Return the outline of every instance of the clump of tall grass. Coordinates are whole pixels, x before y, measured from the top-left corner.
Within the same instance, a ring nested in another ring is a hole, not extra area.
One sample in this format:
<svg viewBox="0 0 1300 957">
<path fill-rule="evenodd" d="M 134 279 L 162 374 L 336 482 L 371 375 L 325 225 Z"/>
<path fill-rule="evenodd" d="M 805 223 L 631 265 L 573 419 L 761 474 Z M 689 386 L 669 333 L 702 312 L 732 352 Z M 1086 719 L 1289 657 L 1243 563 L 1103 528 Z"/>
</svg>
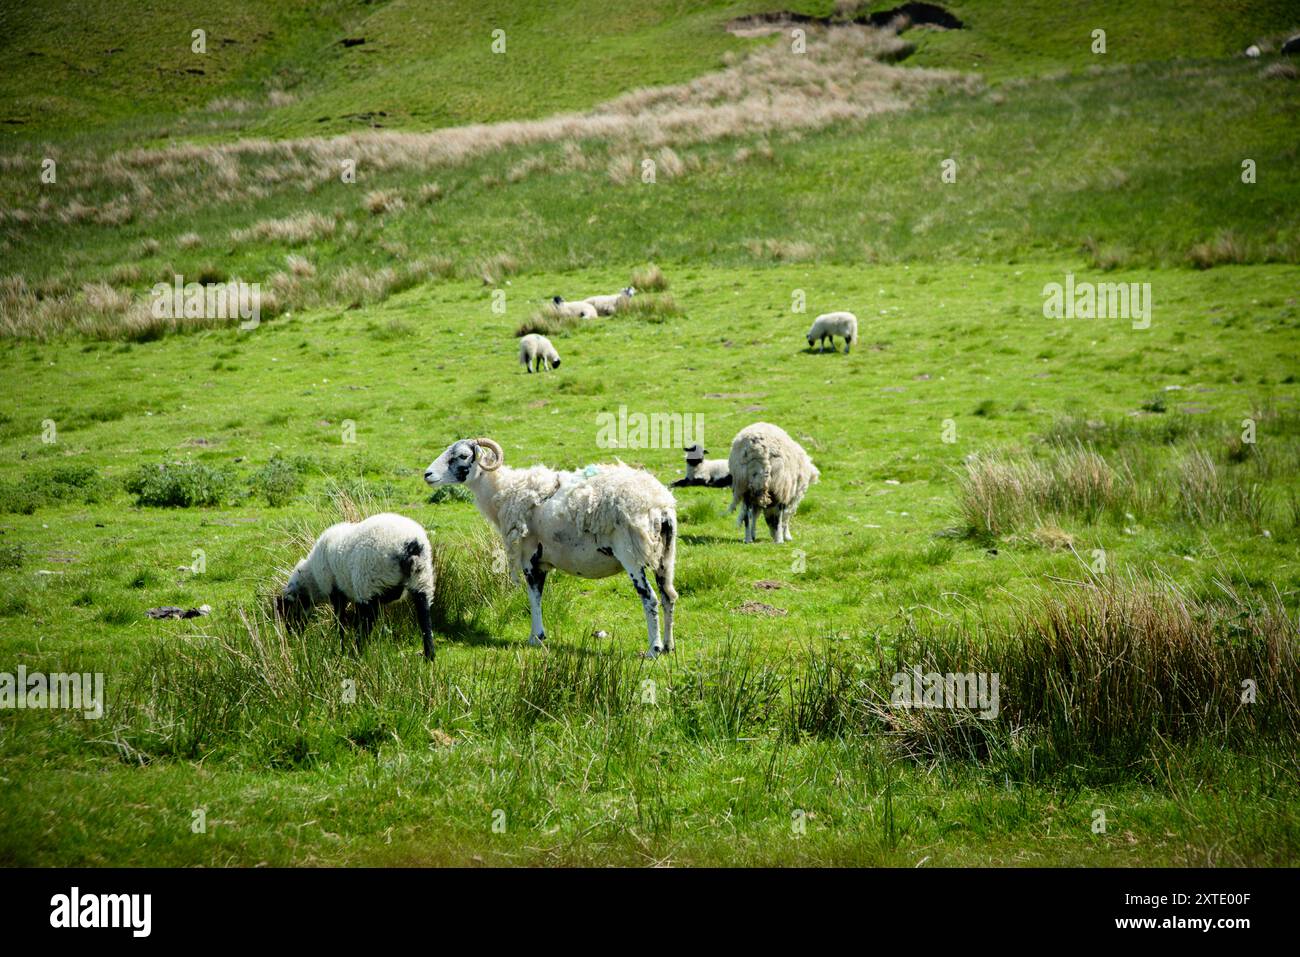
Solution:
<svg viewBox="0 0 1300 957">
<path fill-rule="evenodd" d="M 669 287 L 669 281 L 661 269 L 653 262 L 634 269 L 631 274 L 631 285 L 641 292 L 666 292 Z"/>
<path fill-rule="evenodd" d="M 657 295 L 640 295 L 620 300 L 616 308 L 616 315 L 622 317 L 647 320 L 653 322 L 661 322 L 668 318 L 684 316 L 684 311 L 670 293 L 662 293 Z"/>
<path fill-rule="evenodd" d="M 982 535 L 996 536 L 1024 524 L 1038 523 L 1045 516 L 1076 516 L 1092 522 L 1104 512 L 1124 503 L 1131 483 L 1120 477 L 1101 455 L 1082 445 L 1058 450 L 1045 461 L 1029 459 L 1016 460 L 1009 457 L 975 458 L 968 462 L 966 480 L 962 487 L 963 509 L 973 530 Z"/>
<path fill-rule="evenodd" d="M 1266 506 L 1262 487 L 1258 484 L 1235 480 L 1218 467 L 1213 459 L 1203 448 L 1193 448 L 1179 461 L 1177 477 L 1177 502 L 1180 513 L 1188 520 L 1202 524 L 1241 520 L 1255 528 L 1261 524 Z"/>
<path fill-rule="evenodd" d="M 230 238 L 235 244 L 242 244 L 252 240 L 263 242 L 278 242 L 293 246 L 332 236 L 337 228 L 337 221 L 334 216 L 310 212 L 306 212 L 287 217 L 260 220 L 249 227 L 232 231 Z"/>
<path fill-rule="evenodd" d="M 575 316 L 563 315 L 552 305 L 548 303 L 532 313 L 516 327 L 515 336 L 520 337 L 535 333 L 548 336 L 555 335 L 564 335 L 581 324 L 583 320 Z"/>
<path fill-rule="evenodd" d="M 1150 425 L 1075 419 L 1061 419 L 1048 430 L 1042 455 L 997 451 L 971 455 L 958 482 L 958 508 L 965 528 L 975 537 L 996 538 L 1048 518 L 1070 516 L 1092 523 L 1107 515 L 1170 513 L 1192 523 L 1211 524 L 1239 521 L 1257 529 L 1272 515 L 1275 506 L 1266 481 L 1289 474 L 1300 461 L 1300 441 L 1290 415 L 1258 412 L 1261 417 L 1273 415 L 1268 442 L 1245 442 L 1237 431 L 1225 435 L 1213 425 L 1182 418 L 1157 420 Z M 1084 438 L 1113 449 L 1106 457 Z"/>
<path fill-rule="evenodd" d="M 1208 740 L 1227 747 L 1247 746 L 1262 738 L 1300 741 L 1300 647 L 1293 622 L 1278 596 L 1241 595 L 1223 586 L 1225 602 L 1198 601 L 1169 581 L 1109 579 L 1040 598 L 1008 624 L 981 625 L 975 633 L 951 623 L 926 632 L 911 624 L 881 663 L 881 673 L 920 667 L 923 672 L 998 675 L 1000 708 L 992 721 L 958 709 L 904 709 L 887 707 L 882 687 L 876 713 L 905 752 L 924 759 L 953 755 L 995 760 L 1027 774 L 1088 765 L 1101 774 L 1129 773 L 1133 766 L 1157 757 L 1167 744 Z"/>
</svg>

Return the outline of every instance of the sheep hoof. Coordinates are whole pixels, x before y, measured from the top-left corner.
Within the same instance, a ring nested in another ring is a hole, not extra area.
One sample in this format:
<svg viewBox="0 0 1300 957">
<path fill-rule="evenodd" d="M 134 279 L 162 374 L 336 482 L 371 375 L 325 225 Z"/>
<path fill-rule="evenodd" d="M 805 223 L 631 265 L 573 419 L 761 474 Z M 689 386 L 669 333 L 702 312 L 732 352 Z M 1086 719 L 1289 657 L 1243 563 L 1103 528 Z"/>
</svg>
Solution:
<svg viewBox="0 0 1300 957">
<path fill-rule="evenodd" d="M 545 635 L 537 635 L 531 636 L 528 642 L 530 646 L 540 647 L 544 645 Z"/>
</svg>

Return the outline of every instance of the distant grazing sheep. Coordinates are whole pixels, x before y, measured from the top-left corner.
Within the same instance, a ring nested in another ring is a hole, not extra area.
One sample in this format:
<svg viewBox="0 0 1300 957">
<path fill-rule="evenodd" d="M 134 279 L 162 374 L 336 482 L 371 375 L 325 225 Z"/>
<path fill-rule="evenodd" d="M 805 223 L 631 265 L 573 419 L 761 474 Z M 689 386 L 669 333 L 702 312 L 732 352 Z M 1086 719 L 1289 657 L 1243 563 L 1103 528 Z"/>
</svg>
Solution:
<svg viewBox="0 0 1300 957">
<path fill-rule="evenodd" d="M 762 511 L 775 543 L 793 540 L 789 530 L 789 521 L 810 485 L 818 481 L 819 472 L 803 448 L 783 430 L 769 423 L 757 423 L 740 430 L 730 448 L 729 467 L 732 478 L 733 499 L 729 512 L 741 505 L 740 522 L 744 528 L 744 542 L 751 543 L 755 538 L 756 514 Z"/>
<path fill-rule="evenodd" d="M 849 354 L 852 343 L 857 342 L 857 317 L 851 312 L 833 312 L 820 315 L 815 319 L 806 336 L 810 348 L 818 339 L 821 343 L 820 351 L 824 352 L 826 339 L 830 339 L 833 351 L 837 351 L 834 340 L 837 335 L 845 340 L 845 353 Z"/>
<path fill-rule="evenodd" d="M 539 334 L 529 334 L 520 339 L 519 360 L 524 366 L 527 372 L 540 371 L 546 368 L 556 369 L 560 366 L 561 361 L 557 351 L 548 338 Z"/>
</svg>

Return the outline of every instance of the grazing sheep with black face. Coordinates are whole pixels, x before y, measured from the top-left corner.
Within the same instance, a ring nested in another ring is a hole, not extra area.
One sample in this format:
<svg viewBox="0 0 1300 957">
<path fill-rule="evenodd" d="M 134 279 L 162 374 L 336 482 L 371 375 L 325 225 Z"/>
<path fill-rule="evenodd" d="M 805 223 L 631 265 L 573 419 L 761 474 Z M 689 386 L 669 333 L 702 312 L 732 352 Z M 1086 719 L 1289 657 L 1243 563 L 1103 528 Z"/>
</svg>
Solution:
<svg viewBox="0 0 1300 957">
<path fill-rule="evenodd" d="M 548 338 L 539 334 L 530 334 L 523 337 L 520 341 L 519 360 L 524 366 L 527 372 L 540 371 L 546 368 L 557 369 L 560 365 L 561 361 L 557 351 Z"/>
<path fill-rule="evenodd" d="M 569 302 L 557 295 L 552 300 L 553 306 L 560 317 L 581 318 L 596 318 L 598 314 L 595 306 L 585 301 L 577 302 Z"/>
<path fill-rule="evenodd" d="M 845 340 L 845 353 L 849 354 L 851 345 L 858 340 L 857 316 L 849 312 L 833 312 L 820 315 L 815 319 L 806 336 L 810 349 L 819 339 L 821 344 L 820 351 L 824 352 L 826 339 L 830 339 L 833 351 L 837 351 L 834 339 L 837 335 Z"/>
<path fill-rule="evenodd" d="M 774 542 L 790 541 L 789 521 L 810 485 L 818 481 L 819 472 L 803 448 L 783 430 L 769 423 L 757 423 L 743 429 L 733 440 L 729 457 L 729 465 L 732 478 L 733 499 L 729 512 L 741 505 L 740 523 L 745 527 L 744 542 L 754 542 L 757 512 L 763 513 Z"/>
<path fill-rule="evenodd" d="M 312 606 L 328 600 L 341 620 L 346 603 L 352 601 L 358 610 L 358 647 L 373 627 L 380 605 L 400 598 L 404 592 L 411 596 L 422 633 L 425 657 L 433 660 L 434 652 L 430 607 L 434 586 L 431 545 L 423 527 L 407 517 L 384 512 L 356 523 L 342 522 L 329 527 L 320 536 L 306 558 L 297 564 L 276 604 L 281 617 L 297 618 Z"/>
<path fill-rule="evenodd" d="M 686 462 L 686 476 L 670 484 L 670 488 L 693 486 L 730 487 L 732 482 L 728 460 L 709 460 L 704 457 L 708 452 L 701 444 L 697 443 L 685 448 Z"/>
<path fill-rule="evenodd" d="M 593 465 L 578 471 L 556 471 L 541 465 L 523 469 L 504 467 L 501 447 L 489 438 L 454 441 L 424 472 L 429 485 L 464 484 L 473 493 L 480 512 L 500 533 L 510 567 L 521 572 L 527 587 L 532 617 L 530 644 L 539 645 L 545 640 L 541 603 L 546 576 L 555 568 L 593 580 L 626 571 L 643 603 L 649 640 L 648 658 L 674 649 L 673 616 L 677 594 L 673 586 L 677 531 L 675 503 L 670 492 L 649 473 L 620 464 Z M 654 574 L 663 608 L 662 638 L 659 631 L 659 603 L 647 580 L 647 568 Z"/>
<path fill-rule="evenodd" d="M 584 301 L 592 305 L 600 316 L 613 315 L 621 305 L 629 301 L 636 292 L 635 288 L 630 286 L 623 289 L 618 293 L 613 295 L 600 295 L 587 297 Z"/>
</svg>

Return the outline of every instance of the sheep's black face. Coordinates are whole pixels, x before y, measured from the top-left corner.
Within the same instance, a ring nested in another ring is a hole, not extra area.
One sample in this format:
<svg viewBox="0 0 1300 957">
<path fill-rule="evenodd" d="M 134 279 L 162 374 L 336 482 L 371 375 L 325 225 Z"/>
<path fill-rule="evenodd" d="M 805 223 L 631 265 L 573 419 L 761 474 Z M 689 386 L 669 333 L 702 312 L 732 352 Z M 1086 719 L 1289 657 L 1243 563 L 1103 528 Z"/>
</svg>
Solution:
<svg viewBox="0 0 1300 957">
<path fill-rule="evenodd" d="M 558 369 L 561 364 L 561 359 L 555 359 L 551 364 L 553 369 Z"/>
<path fill-rule="evenodd" d="M 427 469 L 424 476 L 426 482 L 432 486 L 463 483 L 467 480 L 474 465 L 476 449 L 472 442 L 463 440 L 455 443 L 446 449 Z"/>
<path fill-rule="evenodd" d="M 274 607 L 277 617 L 291 627 L 300 625 L 306 620 L 308 609 L 308 603 L 302 591 L 294 587 L 292 582 L 283 592 L 274 598 Z"/>
</svg>

